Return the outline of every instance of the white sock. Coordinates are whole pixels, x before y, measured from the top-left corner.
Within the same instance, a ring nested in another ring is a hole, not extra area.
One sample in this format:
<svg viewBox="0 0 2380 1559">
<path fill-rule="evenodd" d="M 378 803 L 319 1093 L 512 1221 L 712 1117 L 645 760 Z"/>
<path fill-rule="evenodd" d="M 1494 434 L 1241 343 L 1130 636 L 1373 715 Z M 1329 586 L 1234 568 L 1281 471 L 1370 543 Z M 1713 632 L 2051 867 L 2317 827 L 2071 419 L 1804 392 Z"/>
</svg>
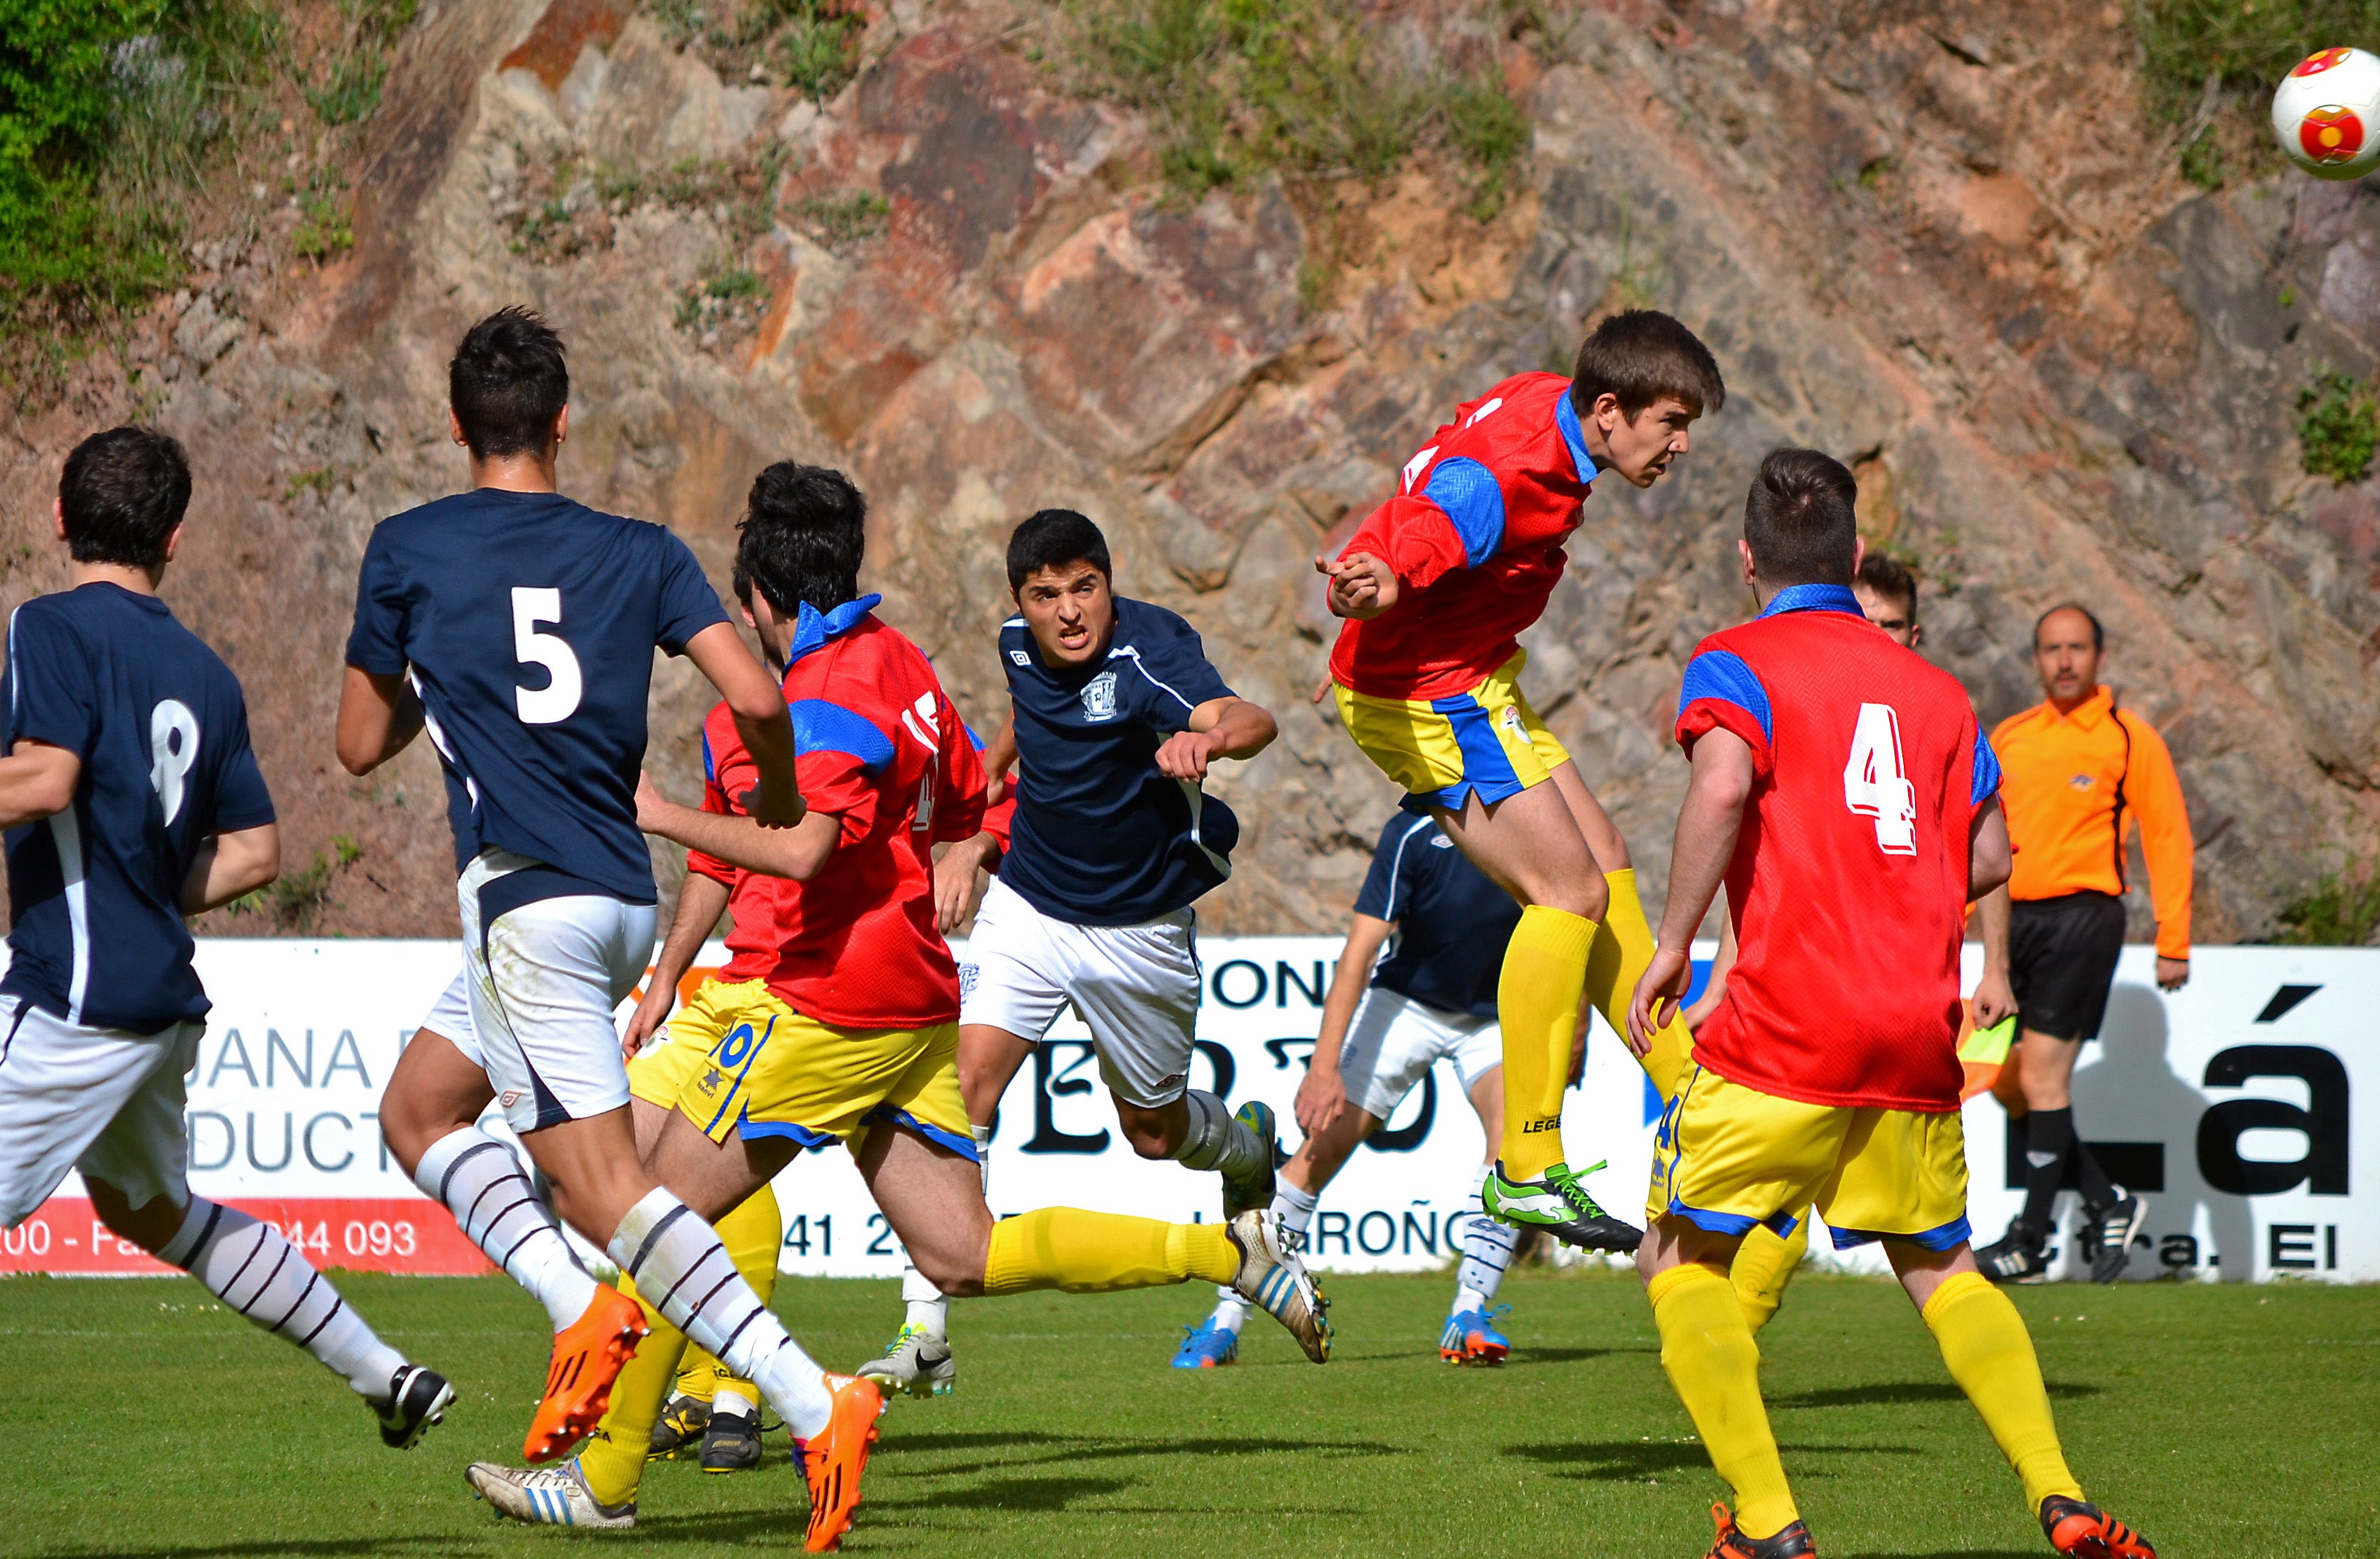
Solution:
<svg viewBox="0 0 2380 1559">
<path fill-rule="evenodd" d="M 1510 1261 L 1519 1230 L 1487 1217 L 1480 1191 L 1488 1170 L 1483 1164 L 1477 1175 L 1465 1206 L 1462 1260 L 1458 1271 L 1458 1290 L 1451 1315 L 1473 1309 L 1484 1309 L 1494 1299 Z"/>
<path fill-rule="evenodd" d="M 291 1341 L 347 1381 L 353 1390 L 369 1400 L 385 1401 L 405 1357 L 382 1344 L 339 1294 L 272 1224 L 194 1196 L 179 1229 L 158 1255 L 188 1273 L 228 1306 L 269 1332 Z"/>
<path fill-rule="evenodd" d="M 1274 1145 L 1261 1141 L 1248 1127 L 1233 1118 L 1225 1102 L 1211 1093 L 1192 1090 L 1184 1094 L 1190 1122 L 1182 1145 L 1173 1157 L 1191 1169 L 1216 1172 L 1230 1179 L 1243 1179 L 1263 1168 Z"/>
<path fill-rule="evenodd" d="M 971 1126 L 970 1130 L 977 1150 L 980 1178 L 987 1200 L 989 1194 L 989 1164 L 992 1127 L 986 1126 Z"/>
<path fill-rule="evenodd" d="M 920 1328 L 938 1338 L 947 1336 L 947 1298 L 911 1264 L 904 1267 L 902 1292 L 905 1306 L 905 1324 Z"/>
<path fill-rule="evenodd" d="M 414 1180 L 421 1191 L 446 1205 L 466 1235 L 480 1250 L 543 1305 L 557 1334 L 579 1319 L 596 1297 L 597 1283 L 576 1258 L 556 1222 L 508 1147 L 479 1127 L 472 1127 L 448 1134 L 433 1144 L 418 1163 Z"/>
<path fill-rule="evenodd" d="M 715 1390 L 712 1405 L 713 1417 L 726 1416 L 745 1418 L 757 1416 L 758 1405 L 740 1391 L 723 1386 Z"/>
<path fill-rule="evenodd" d="M 687 1336 L 719 1358 L 730 1375 L 754 1382 L 796 1438 L 806 1440 L 824 1431 L 832 1413 L 832 1397 L 820 1366 L 788 1335 L 734 1266 L 712 1227 L 666 1189 L 657 1187 L 626 1213 L 608 1248 L 613 1260 L 634 1281 L 639 1294 Z"/>
<path fill-rule="evenodd" d="M 1269 1210 L 1280 1215 L 1286 1230 L 1302 1248 L 1318 1203 L 1318 1192 L 1303 1191 L 1284 1176 L 1277 1180 L 1275 1196 Z"/>
<path fill-rule="evenodd" d="M 1250 1310 L 1247 1301 L 1232 1288 L 1218 1286 L 1218 1305 L 1211 1319 L 1215 1329 L 1236 1335 L 1243 1330 Z"/>
</svg>

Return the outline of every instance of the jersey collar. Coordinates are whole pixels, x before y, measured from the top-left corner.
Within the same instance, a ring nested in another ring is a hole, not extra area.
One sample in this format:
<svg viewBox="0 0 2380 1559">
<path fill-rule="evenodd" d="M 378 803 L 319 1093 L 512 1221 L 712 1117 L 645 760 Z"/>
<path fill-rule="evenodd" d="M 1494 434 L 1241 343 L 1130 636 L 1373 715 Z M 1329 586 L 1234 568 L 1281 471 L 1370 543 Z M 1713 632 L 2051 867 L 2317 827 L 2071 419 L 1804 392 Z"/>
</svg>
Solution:
<svg viewBox="0 0 2380 1559">
<path fill-rule="evenodd" d="M 1855 594 L 1848 586 L 1811 583 L 1788 587 L 1777 592 L 1759 615 L 1762 618 L 1801 611 L 1838 611 L 1865 616 Z"/>
<path fill-rule="evenodd" d="M 2055 705 L 2045 699 L 2039 707 L 2047 724 L 2054 725 L 2062 723 L 2070 724 L 2085 730 L 2095 729 L 2111 713 L 2113 705 L 2112 692 L 2104 685 L 2098 685 L 2092 695 L 2069 713 L 2061 714 Z"/>
<path fill-rule="evenodd" d="M 786 659 L 788 667 L 830 641 L 856 628 L 882 600 L 880 594 L 868 593 L 821 615 L 807 602 L 798 603 L 796 631 L 789 646 Z"/>
<path fill-rule="evenodd" d="M 1565 388 L 1558 398 L 1555 413 L 1556 422 L 1572 457 L 1578 481 L 1583 485 L 1589 485 L 1599 471 L 1586 446 L 1582 427 L 1569 389 Z"/>
</svg>

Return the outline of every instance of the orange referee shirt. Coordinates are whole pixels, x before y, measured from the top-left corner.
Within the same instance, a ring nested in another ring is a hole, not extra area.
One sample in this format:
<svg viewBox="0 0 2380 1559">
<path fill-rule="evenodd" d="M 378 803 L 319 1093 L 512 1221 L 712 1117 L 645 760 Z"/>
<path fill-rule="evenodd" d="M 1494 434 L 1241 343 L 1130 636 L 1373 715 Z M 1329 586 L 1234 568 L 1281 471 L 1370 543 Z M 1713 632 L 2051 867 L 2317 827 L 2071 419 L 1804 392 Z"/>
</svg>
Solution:
<svg viewBox="0 0 2380 1559">
<path fill-rule="evenodd" d="M 1991 739 L 2003 771 L 2001 795 L 2015 859 L 2009 890 L 2015 900 L 2039 900 L 2091 890 L 2118 895 L 2124 892 L 2124 841 L 2137 822 L 2158 925 L 2156 950 L 2161 956 L 2185 960 L 2190 955 L 2193 846 L 2181 790 L 2168 750 L 2156 731 L 2136 714 L 2118 709 L 2105 687 L 2066 716 L 2046 701 L 2000 723 Z"/>
</svg>

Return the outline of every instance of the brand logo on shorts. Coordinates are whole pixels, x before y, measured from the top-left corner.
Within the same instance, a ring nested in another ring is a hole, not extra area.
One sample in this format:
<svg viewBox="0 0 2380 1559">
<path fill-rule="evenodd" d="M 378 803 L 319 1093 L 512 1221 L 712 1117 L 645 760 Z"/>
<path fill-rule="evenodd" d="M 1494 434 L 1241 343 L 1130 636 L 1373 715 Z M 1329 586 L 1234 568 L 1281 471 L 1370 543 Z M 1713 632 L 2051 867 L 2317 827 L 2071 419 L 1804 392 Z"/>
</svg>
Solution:
<svg viewBox="0 0 2380 1559">
<path fill-rule="evenodd" d="M 1116 701 L 1116 674 L 1111 671 L 1103 671 L 1085 686 L 1080 694 L 1086 720 L 1090 723 L 1102 723 L 1115 718 L 1118 713 Z"/>
<path fill-rule="evenodd" d="M 1505 705 L 1499 717 L 1499 722 L 1516 737 L 1521 737 L 1524 735 L 1520 711 L 1517 705 Z"/>
<path fill-rule="evenodd" d="M 1026 652 L 1014 649 L 1008 652 L 1010 657 L 1014 664 L 1020 666 L 1030 666 L 1030 657 Z"/>
<path fill-rule="evenodd" d="M 963 1000 L 973 993 L 979 980 L 979 965 L 971 963 L 958 965 L 958 979 Z"/>
<path fill-rule="evenodd" d="M 1177 1073 L 1168 1075 L 1159 1080 L 1160 1089 L 1169 1089 L 1186 1082 L 1186 1073 Z"/>
<path fill-rule="evenodd" d="M 522 1090 L 506 1090 L 501 1095 L 499 1101 L 501 1106 L 508 1110 L 526 1096 Z"/>
</svg>

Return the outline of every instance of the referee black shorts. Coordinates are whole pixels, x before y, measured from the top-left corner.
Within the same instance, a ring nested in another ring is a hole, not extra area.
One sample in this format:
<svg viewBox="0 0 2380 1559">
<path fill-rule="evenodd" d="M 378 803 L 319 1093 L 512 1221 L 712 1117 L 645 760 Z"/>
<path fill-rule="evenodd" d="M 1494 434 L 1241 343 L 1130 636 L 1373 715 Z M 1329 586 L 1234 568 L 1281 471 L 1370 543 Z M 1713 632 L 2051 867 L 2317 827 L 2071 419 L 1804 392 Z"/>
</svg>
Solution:
<svg viewBox="0 0 2380 1559">
<path fill-rule="evenodd" d="M 2112 980 L 2124 942 L 2127 914 L 2119 897 L 2086 890 L 2059 897 L 2012 903 L 2010 936 L 2010 979 L 2019 1006 L 2020 1029 L 2063 1040 L 2095 1039 L 2104 1018 Z"/>
</svg>

